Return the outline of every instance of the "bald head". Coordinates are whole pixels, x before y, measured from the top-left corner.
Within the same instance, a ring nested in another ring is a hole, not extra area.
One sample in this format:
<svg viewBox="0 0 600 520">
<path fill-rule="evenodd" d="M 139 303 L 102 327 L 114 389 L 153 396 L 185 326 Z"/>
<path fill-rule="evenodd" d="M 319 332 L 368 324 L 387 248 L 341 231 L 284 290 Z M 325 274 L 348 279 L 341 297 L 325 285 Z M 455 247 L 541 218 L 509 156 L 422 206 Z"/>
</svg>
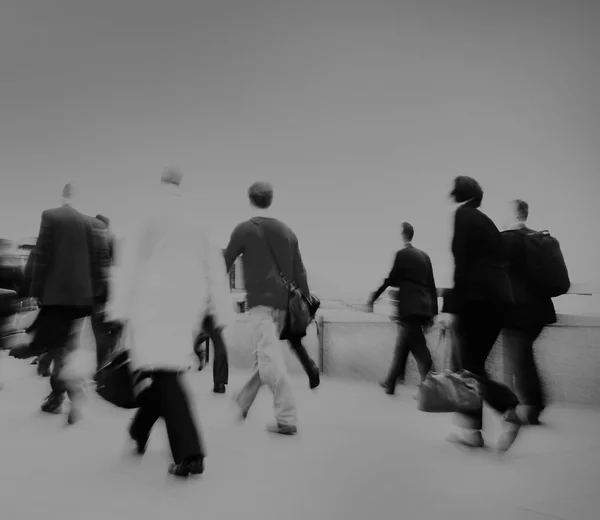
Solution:
<svg viewBox="0 0 600 520">
<path fill-rule="evenodd" d="M 175 186 L 180 187 L 182 181 L 183 175 L 179 170 L 175 169 L 168 169 L 163 172 L 161 179 L 161 183 L 163 184 Z"/>
</svg>

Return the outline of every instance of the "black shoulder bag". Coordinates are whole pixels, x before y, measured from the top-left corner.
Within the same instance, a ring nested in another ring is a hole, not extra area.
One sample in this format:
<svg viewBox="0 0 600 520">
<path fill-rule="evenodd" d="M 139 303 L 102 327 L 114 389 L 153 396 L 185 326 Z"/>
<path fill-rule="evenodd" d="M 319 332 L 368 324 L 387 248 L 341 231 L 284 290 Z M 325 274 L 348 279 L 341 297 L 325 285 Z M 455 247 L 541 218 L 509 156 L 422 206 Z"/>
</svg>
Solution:
<svg viewBox="0 0 600 520">
<path fill-rule="evenodd" d="M 257 228 L 261 237 L 267 245 L 280 278 L 283 284 L 288 291 L 288 308 L 285 323 L 279 339 L 289 339 L 293 337 L 304 337 L 308 327 L 313 320 L 320 305 L 319 299 L 311 293 L 307 298 L 297 286 L 295 282 L 290 282 L 283 273 L 279 263 L 269 241 L 265 235 L 259 223 L 252 219 L 251 221 Z"/>
</svg>

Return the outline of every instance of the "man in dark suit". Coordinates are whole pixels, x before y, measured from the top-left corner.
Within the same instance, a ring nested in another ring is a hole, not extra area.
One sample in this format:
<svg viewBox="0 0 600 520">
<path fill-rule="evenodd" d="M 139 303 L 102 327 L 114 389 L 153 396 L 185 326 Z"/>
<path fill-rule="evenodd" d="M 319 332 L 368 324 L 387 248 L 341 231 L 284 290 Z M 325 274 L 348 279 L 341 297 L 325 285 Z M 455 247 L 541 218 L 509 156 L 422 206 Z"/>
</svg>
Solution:
<svg viewBox="0 0 600 520">
<path fill-rule="evenodd" d="M 66 393 L 71 402 L 68 424 L 76 423 L 81 417 L 81 404 L 86 392 L 83 380 L 70 372 L 72 356 L 78 347 L 80 333 L 85 318 L 91 314 L 94 303 L 101 292 L 106 279 L 106 249 L 95 230 L 91 219 L 73 208 L 73 185 L 67 184 L 63 190 L 63 203 L 61 207 L 44 211 L 41 217 L 41 225 L 36 245 L 32 281 L 32 296 L 39 299 L 41 308 L 36 331 L 31 347 L 33 352 L 52 351 L 53 368 L 50 380 L 52 391 L 41 407 L 43 412 L 60 414 Z"/>
<path fill-rule="evenodd" d="M 504 317 L 504 346 L 507 359 L 514 378 L 514 386 L 523 410 L 523 420 L 529 424 L 539 424 L 539 416 L 546 406 L 546 402 L 539 373 L 534 356 L 534 344 L 544 327 L 556 322 L 556 314 L 551 298 L 544 296 L 535 285 L 528 274 L 526 264 L 524 236 L 535 231 L 526 226 L 530 206 L 524 201 L 518 199 L 511 202 L 513 222 L 502 234 L 502 242 L 506 264 L 513 291 L 514 303 L 509 306 Z"/>
<path fill-rule="evenodd" d="M 404 222 L 402 226 L 402 238 L 405 246 L 397 252 L 392 269 L 382 285 L 372 296 L 369 302 L 369 307 L 372 312 L 375 302 L 388 287 L 398 288 L 396 304 L 397 308 L 398 334 L 394 356 L 387 378 L 381 385 L 385 390 L 387 394 L 394 394 L 398 377 L 403 374 L 409 351 L 413 354 L 417 362 L 421 378 L 424 379 L 431 370 L 433 365 L 431 355 L 426 344 L 424 330 L 430 325 L 433 318 L 438 312 L 437 291 L 431 261 L 426 253 L 414 247 L 411 242 L 414 235 L 414 230 L 411 224 Z"/>
</svg>

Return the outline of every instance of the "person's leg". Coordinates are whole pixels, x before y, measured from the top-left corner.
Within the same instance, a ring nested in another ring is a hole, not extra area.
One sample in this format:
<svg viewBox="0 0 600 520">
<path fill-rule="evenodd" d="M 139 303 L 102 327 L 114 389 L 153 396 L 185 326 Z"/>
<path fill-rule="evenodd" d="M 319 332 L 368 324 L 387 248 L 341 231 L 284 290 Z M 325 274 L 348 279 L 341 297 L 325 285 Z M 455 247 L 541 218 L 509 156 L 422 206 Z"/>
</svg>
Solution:
<svg viewBox="0 0 600 520">
<path fill-rule="evenodd" d="M 140 456 L 145 453 L 150 434 L 153 427 L 156 422 L 160 417 L 160 404 L 157 387 L 152 377 L 152 383 L 140 395 L 138 399 L 140 405 L 135 414 L 129 429 L 129 435 L 136 443 L 137 452 Z"/>
<path fill-rule="evenodd" d="M 504 346 L 509 364 L 510 370 L 514 378 L 515 391 L 522 405 L 524 422 L 536 425 L 539 421 L 539 416 L 545 407 L 545 397 L 538 369 L 535 360 L 533 346 L 542 329 L 541 326 L 527 330 L 505 329 L 504 334 L 505 345 Z"/>
<path fill-rule="evenodd" d="M 312 390 L 318 387 L 320 383 L 320 371 L 316 363 L 311 358 L 302 342 L 302 338 L 297 337 L 293 337 L 288 340 L 290 348 L 296 355 L 309 379 L 309 385 Z"/>
<path fill-rule="evenodd" d="M 58 372 L 58 376 L 70 400 L 70 409 L 68 417 L 68 423 L 73 424 L 79 421 L 82 415 L 82 409 L 86 396 L 86 378 L 78 359 L 78 354 L 81 344 L 81 335 L 88 313 L 81 309 L 72 309 L 71 314 L 71 322 L 67 339 L 63 349 L 64 355 L 62 369 Z"/>
<path fill-rule="evenodd" d="M 159 372 L 154 375 L 157 388 L 157 396 L 160 408 L 160 414 L 164 419 L 174 462 L 168 471 L 172 474 L 178 476 L 186 476 L 190 474 L 198 474 L 203 472 L 203 461 L 206 455 L 206 451 L 199 433 L 190 403 L 190 398 L 184 387 L 184 382 L 182 376 L 174 372 Z"/>
<path fill-rule="evenodd" d="M 214 387 L 213 389 L 215 393 L 225 393 L 225 387 L 228 383 L 229 368 L 227 350 L 224 338 L 221 329 L 212 328 L 211 333 L 211 338 L 214 350 L 213 367 L 213 381 Z"/>
<path fill-rule="evenodd" d="M 503 306 L 474 302 L 466 305 L 463 313 L 459 319 L 457 331 L 459 338 L 461 368 L 469 371 L 477 377 L 482 385 L 483 399 L 487 403 L 505 418 L 506 430 L 500 440 L 500 450 L 505 451 L 512 445 L 519 431 L 519 425 L 514 414 L 518 401 L 517 397 L 506 385 L 490 380 L 485 369 L 485 363 L 501 331 Z M 473 447 L 483 446 L 483 439 L 481 435 L 483 407 L 475 411 L 457 414 L 457 421 L 463 429 L 463 435 L 451 440 Z"/>
<path fill-rule="evenodd" d="M 433 362 L 431 354 L 427 345 L 425 336 L 423 330 L 424 322 L 415 322 L 411 328 L 409 348 L 416 361 L 422 382 L 433 369 Z"/>
<path fill-rule="evenodd" d="M 297 419 L 297 409 L 290 382 L 286 369 L 279 339 L 285 316 L 285 312 L 265 307 L 256 307 L 251 310 L 253 326 L 251 332 L 253 341 L 256 346 L 259 373 L 261 381 L 269 387 L 273 393 L 274 399 L 275 416 L 277 424 L 268 430 L 278 433 L 289 434 L 296 433 Z"/>
<path fill-rule="evenodd" d="M 108 356 L 110 348 L 110 340 L 109 333 L 105 325 L 104 314 L 96 309 L 95 308 L 91 316 L 91 324 L 96 346 L 96 351 L 97 371 L 104 364 Z"/>
<path fill-rule="evenodd" d="M 397 381 L 403 369 L 409 351 L 410 331 L 410 326 L 404 322 L 398 322 L 397 335 L 395 348 L 393 357 L 387 377 L 381 385 L 389 395 L 394 394 Z"/>
<path fill-rule="evenodd" d="M 43 377 L 50 377 L 51 373 L 52 357 L 52 352 L 47 352 L 43 354 L 38 358 L 37 369 L 37 374 Z"/>
</svg>

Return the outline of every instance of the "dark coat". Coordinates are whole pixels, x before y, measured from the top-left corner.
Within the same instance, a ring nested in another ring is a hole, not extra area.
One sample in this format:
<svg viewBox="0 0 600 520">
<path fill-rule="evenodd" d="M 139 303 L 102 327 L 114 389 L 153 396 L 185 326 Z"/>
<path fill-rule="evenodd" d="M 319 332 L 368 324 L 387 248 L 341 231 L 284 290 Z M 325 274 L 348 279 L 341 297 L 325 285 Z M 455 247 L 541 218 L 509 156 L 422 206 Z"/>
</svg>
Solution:
<svg viewBox="0 0 600 520">
<path fill-rule="evenodd" d="M 412 316 L 431 318 L 438 313 L 437 293 L 431 261 L 427 254 L 411 245 L 409 245 L 397 252 L 392 269 L 382 285 L 372 296 L 372 302 L 376 301 L 383 292 L 389 287 L 398 288 L 397 298 L 397 318 L 400 319 Z"/>
<path fill-rule="evenodd" d="M 47 210 L 42 213 L 41 224 L 34 252 L 32 283 L 32 296 L 39 298 L 43 306 L 91 307 L 102 291 L 102 281 L 106 276 L 104 271 L 107 256 L 106 247 L 95 231 L 94 219 L 83 214 L 66 204 L 59 208 Z"/>
<path fill-rule="evenodd" d="M 261 236 L 258 227 L 249 219 L 236 226 L 231 236 L 230 241 L 224 253 L 227 271 L 229 271 L 237 257 L 242 255 L 242 264 L 248 307 L 265 306 L 281 310 L 287 310 L 288 306 L 289 294 L 282 281 L 272 255 L 266 242 Z M 277 258 L 277 262 L 285 277 L 291 282 L 295 282 L 299 289 L 306 297 L 310 296 L 306 272 L 295 233 L 284 223 L 274 218 L 264 217 L 255 217 L 255 221 L 260 225 L 264 235 L 268 240 Z"/>
<path fill-rule="evenodd" d="M 501 234 L 505 261 L 513 292 L 514 304 L 509 306 L 506 313 L 504 327 L 517 329 L 542 327 L 556 322 L 556 315 L 552 299 L 542 294 L 527 274 L 525 252 L 524 236 L 535 231 L 525 227 L 520 229 L 506 231 Z"/>
<path fill-rule="evenodd" d="M 455 214 L 454 233 L 452 244 L 452 251 L 455 263 L 454 276 L 454 288 L 444 296 L 444 312 L 460 314 L 465 303 L 479 302 L 483 303 L 506 304 L 512 303 L 512 296 L 507 272 L 503 264 L 503 257 L 502 240 L 500 232 L 491 219 L 470 203 L 467 203 L 457 209 Z"/>
</svg>

